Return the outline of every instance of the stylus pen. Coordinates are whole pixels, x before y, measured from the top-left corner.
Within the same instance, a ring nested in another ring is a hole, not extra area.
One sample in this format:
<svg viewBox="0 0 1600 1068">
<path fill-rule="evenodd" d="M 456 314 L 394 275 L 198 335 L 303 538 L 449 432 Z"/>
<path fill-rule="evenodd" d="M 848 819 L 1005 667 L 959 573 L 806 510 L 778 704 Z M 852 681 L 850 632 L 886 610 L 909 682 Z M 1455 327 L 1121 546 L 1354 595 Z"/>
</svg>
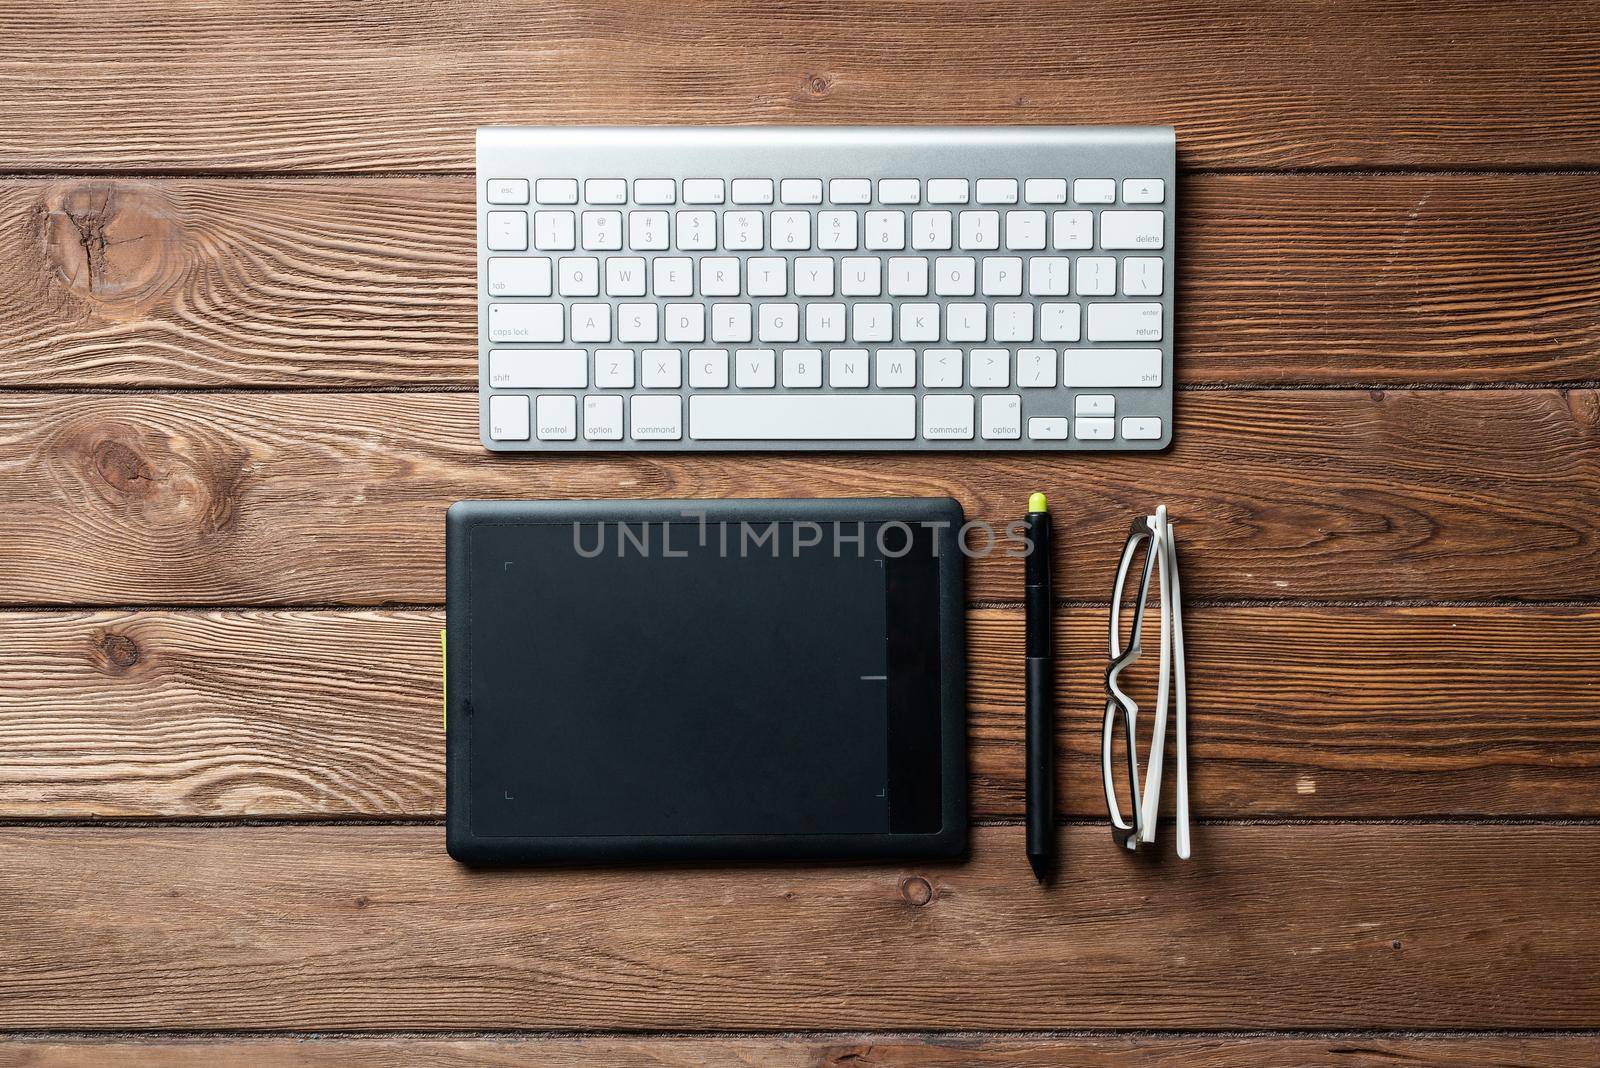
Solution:
<svg viewBox="0 0 1600 1068">
<path fill-rule="evenodd" d="M 1025 528 L 1030 546 L 1025 562 L 1026 748 L 1026 845 L 1029 864 L 1040 883 L 1048 879 L 1054 853 L 1055 815 L 1052 608 L 1053 593 L 1051 571 L 1052 548 L 1051 523 L 1045 493 L 1034 492 L 1029 499 Z"/>
</svg>

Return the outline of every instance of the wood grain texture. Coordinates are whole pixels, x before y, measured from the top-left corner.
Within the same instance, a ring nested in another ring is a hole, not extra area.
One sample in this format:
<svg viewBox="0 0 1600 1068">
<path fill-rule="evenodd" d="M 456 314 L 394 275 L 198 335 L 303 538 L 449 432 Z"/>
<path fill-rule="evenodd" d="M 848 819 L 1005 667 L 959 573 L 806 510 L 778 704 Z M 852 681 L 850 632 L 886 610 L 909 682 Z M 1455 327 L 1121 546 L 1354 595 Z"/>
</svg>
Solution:
<svg viewBox="0 0 1600 1068">
<path fill-rule="evenodd" d="M 1363 1034 L 1322 1038 L 1224 1037 L 1017 1037 L 868 1035 L 708 1038 L 666 1037 L 612 1038 L 535 1037 L 490 1039 L 296 1038 L 217 1038 L 134 1041 L 26 1040 L 0 1044 L 0 1068 L 259 1068 L 531 1068 L 545 1065 L 578 1068 L 1309 1068 L 1326 1064 L 1349 1068 L 1391 1068 L 1408 1065 L 1454 1068 L 1484 1067 L 1563 1068 L 1600 1061 L 1600 1040 L 1588 1035 L 1482 1036 L 1422 1037 Z"/>
<path fill-rule="evenodd" d="M 440 828 L 5 829 L 0 835 L 0 897 L 7 901 L 7 936 L 0 944 L 0 1028 L 406 1029 L 939 1030 L 1114 1028 L 1555 1028 L 1592 1026 L 1600 1011 L 1600 926 L 1549 921 L 1589 911 L 1600 868 L 1600 828 L 1459 826 L 1205 826 L 1196 837 L 1196 862 L 1143 862 L 1118 850 L 1099 827 L 1066 833 L 1061 884 L 1041 890 L 1026 866 L 1020 827 L 980 829 L 969 864 L 471 872 L 445 857 Z"/>
<path fill-rule="evenodd" d="M 0 307 L 1 387 L 347 386 L 472 387 L 476 384 L 476 289 L 471 179 L 116 180 L 88 178 L 0 181 L 0 282 L 14 297 Z M 1198 175 L 1182 183 L 1180 384 L 1328 385 L 1600 382 L 1600 176 Z"/>
<path fill-rule="evenodd" d="M 0 818 L 443 818 L 443 749 L 438 670 L 440 611 L 0 612 Z M 1535 606 L 1448 608 L 1205 607 L 1189 611 L 1194 805 L 1201 818 L 1600 817 L 1600 756 L 1600 609 Z M 1021 617 L 1016 610 L 980 609 L 968 618 L 972 813 L 979 821 L 1022 817 Z M 1102 818 L 1098 760 L 1103 609 L 1072 607 L 1059 624 L 1060 811 L 1066 816 Z M 1135 697 L 1147 698 L 1149 672 L 1134 674 Z"/>
<path fill-rule="evenodd" d="M 485 452 L 477 440 L 477 398 L 471 394 L 3 395 L 0 405 L 0 604 L 436 604 L 443 599 L 443 516 L 448 502 L 465 498 L 953 495 L 973 518 L 1001 526 L 1016 519 L 1029 491 L 1044 487 L 1072 519 L 1061 592 L 1072 599 L 1104 600 L 1130 517 L 1165 501 L 1179 525 L 1190 598 L 1578 599 L 1600 595 L 1600 548 L 1593 505 L 1600 493 L 1600 394 L 1593 391 L 1478 390 L 1459 392 L 1201 392 L 1180 396 L 1178 444 L 1166 454 L 1080 456 L 847 454 L 778 456 L 633 454 L 510 459 Z M 1014 600 L 1020 588 L 1020 562 L 1001 551 L 969 566 L 969 593 L 974 599 Z"/>
<path fill-rule="evenodd" d="M 163 3 L 136 7 L 93 0 L 65 9 L 10 0 L 0 10 L 0 92 L 8 101 L 0 126 L 5 166 L 30 170 L 464 170 L 472 167 L 472 129 L 482 123 L 595 122 L 1172 123 L 1190 165 L 1256 167 L 1595 165 L 1600 153 L 1600 23 L 1591 4 L 1550 4 L 1534 14 L 1510 0 L 1369 0 L 1311 6 L 1283 0 L 1240 7 L 1189 0 L 1102 3 L 1091 15 L 1069 4 L 753 2 L 631 4 L 502 2 L 451 4 L 230 0 L 206 5 Z M 115 27 L 111 33 L 71 33 L 74 27 Z"/>
</svg>

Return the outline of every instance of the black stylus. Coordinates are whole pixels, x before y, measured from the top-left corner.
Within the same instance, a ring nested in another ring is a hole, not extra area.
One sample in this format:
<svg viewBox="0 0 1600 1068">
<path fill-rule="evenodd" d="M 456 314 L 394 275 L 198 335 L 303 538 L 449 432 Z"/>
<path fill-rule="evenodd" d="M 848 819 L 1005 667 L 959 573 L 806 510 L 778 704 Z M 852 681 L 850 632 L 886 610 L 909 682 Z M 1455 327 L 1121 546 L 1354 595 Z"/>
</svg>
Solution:
<svg viewBox="0 0 1600 1068">
<path fill-rule="evenodd" d="M 1050 873 L 1054 851 L 1054 750 L 1051 540 L 1051 521 L 1044 493 L 1033 493 L 1030 498 L 1025 525 L 1030 547 L 1025 563 L 1026 746 L 1026 845 L 1029 864 L 1040 883 L 1046 881 Z"/>
</svg>

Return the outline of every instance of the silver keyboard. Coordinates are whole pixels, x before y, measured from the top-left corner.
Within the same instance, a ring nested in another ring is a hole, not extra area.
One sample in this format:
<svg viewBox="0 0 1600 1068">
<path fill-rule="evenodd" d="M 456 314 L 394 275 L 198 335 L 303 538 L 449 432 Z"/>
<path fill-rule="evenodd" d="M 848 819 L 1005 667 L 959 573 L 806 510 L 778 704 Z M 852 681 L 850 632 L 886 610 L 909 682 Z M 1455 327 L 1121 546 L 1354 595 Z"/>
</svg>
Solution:
<svg viewBox="0 0 1600 1068">
<path fill-rule="evenodd" d="M 1175 140 L 1172 128 L 1066 127 L 484 127 L 477 136 L 481 439 L 490 450 L 548 452 L 752 450 L 1153 450 L 1168 446 L 1172 432 Z"/>
</svg>

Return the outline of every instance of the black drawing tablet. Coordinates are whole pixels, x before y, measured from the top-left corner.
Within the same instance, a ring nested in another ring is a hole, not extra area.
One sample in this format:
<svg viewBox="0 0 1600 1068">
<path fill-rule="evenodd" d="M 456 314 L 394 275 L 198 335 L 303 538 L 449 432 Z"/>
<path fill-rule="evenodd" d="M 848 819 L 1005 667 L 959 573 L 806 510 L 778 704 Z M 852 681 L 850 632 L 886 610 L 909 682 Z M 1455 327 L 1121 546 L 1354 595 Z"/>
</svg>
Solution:
<svg viewBox="0 0 1600 1068">
<path fill-rule="evenodd" d="M 907 857 L 960 854 L 967 841 L 961 509 L 953 499 L 459 502 L 449 510 L 447 525 L 447 842 L 451 856 L 470 863 L 578 860 Z"/>
</svg>

